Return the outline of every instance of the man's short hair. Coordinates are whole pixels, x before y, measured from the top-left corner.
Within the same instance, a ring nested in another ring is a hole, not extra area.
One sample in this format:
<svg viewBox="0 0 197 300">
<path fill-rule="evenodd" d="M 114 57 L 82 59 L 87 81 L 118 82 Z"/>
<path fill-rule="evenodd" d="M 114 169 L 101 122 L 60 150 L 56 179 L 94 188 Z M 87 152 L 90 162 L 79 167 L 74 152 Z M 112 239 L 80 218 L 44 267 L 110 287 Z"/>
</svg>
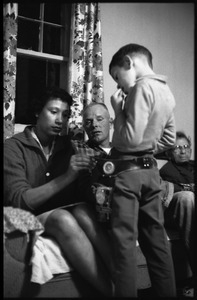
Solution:
<svg viewBox="0 0 197 300">
<path fill-rule="evenodd" d="M 82 117 L 84 117 L 84 115 L 87 109 L 94 106 L 98 105 L 102 106 L 109 114 L 109 111 L 106 105 L 102 102 L 91 102 L 91 103 L 84 107 L 84 109 L 82 111 Z"/>
</svg>

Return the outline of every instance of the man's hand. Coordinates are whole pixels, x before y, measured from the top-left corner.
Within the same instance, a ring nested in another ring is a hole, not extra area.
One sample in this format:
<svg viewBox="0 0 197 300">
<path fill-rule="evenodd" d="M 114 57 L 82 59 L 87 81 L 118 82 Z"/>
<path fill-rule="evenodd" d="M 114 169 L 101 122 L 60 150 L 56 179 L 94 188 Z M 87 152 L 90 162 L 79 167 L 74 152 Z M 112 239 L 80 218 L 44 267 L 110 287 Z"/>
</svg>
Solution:
<svg viewBox="0 0 197 300">
<path fill-rule="evenodd" d="M 111 97 L 111 104 L 114 110 L 115 114 L 116 114 L 120 111 L 122 111 L 122 107 L 124 99 L 124 94 L 122 90 L 120 89 L 118 89 Z"/>
</svg>

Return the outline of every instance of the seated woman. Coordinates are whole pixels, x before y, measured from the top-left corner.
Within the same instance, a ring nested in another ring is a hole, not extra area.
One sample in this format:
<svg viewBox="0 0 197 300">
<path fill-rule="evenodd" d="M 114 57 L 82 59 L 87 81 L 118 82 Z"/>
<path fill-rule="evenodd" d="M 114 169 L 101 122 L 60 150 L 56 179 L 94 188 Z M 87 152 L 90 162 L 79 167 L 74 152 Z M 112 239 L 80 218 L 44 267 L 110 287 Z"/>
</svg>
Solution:
<svg viewBox="0 0 197 300">
<path fill-rule="evenodd" d="M 47 90 L 38 100 L 34 105 L 36 119 L 35 126 L 27 126 L 22 133 L 18 133 L 11 138 L 7 139 L 4 144 L 4 206 L 18 207 L 31 212 L 36 215 L 45 228 L 44 233 L 56 239 L 60 246 L 64 254 L 72 265 L 79 273 L 105 296 L 112 296 L 112 285 L 109 274 L 107 269 L 108 265 L 109 249 L 108 240 L 97 222 L 95 221 L 93 212 L 87 206 L 84 202 L 83 194 L 78 187 L 81 171 L 90 170 L 94 166 L 94 162 L 89 156 L 82 154 L 76 154 L 72 142 L 68 136 L 61 136 L 61 132 L 67 124 L 71 112 L 72 98 L 67 92 L 59 88 L 52 88 Z"/>
<path fill-rule="evenodd" d="M 190 138 L 186 136 L 185 132 L 178 131 L 176 134 L 176 145 L 166 153 L 170 160 L 160 169 L 160 175 L 163 180 L 173 183 L 174 189 L 174 193 L 168 207 L 164 211 L 165 220 L 166 224 L 170 223 L 175 225 L 179 230 L 185 246 L 190 264 L 193 274 L 196 274 L 194 260 L 194 213 L 195 209 L 194 178 L 194 161 L 191 160 L 191 142 Z"/>
</svg>

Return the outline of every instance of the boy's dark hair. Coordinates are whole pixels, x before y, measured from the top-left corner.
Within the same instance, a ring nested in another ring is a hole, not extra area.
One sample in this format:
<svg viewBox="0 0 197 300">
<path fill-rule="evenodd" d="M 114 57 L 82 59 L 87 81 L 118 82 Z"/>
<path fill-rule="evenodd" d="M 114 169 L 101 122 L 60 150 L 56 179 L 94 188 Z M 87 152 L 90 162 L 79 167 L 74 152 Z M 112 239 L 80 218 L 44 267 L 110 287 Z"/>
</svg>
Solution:
<svg viewBox="0 0 197 300">
<path fill-rule="evenodd" d="M 111 75 L 111 71 L 112 67 L 117 66 L 122 67 L 124 63 L 124 58 L 126 55 L 130 55 L 132 57 L 143 55 L 147 58 L 147 61 L 150 67 L 153 69 L 152 59 L 152 55 L 150 51 L 146 48 L 143 46 L 137 44 L 133 44 L 131 43 L 120 48 L 113 56 L 109 66 L 109 72 Z"/>
<path fill-rule="evenodd" d="M 48 101 L 52 100 L 50 99 L 58 98 L 62 100 L 62 102 L 68 103 L 70 109 L 73 103 L 73 100 L 70 94 L 65 90 L 61 88 L 55 86 L 53 87 L 47 88 L 41 93 L 40 97 L 36 98 L 34 101 L 33 106 L 34 114 L 39 114 Z M 71 114 L 71 109 L 70 112 Z"/>
</svg>

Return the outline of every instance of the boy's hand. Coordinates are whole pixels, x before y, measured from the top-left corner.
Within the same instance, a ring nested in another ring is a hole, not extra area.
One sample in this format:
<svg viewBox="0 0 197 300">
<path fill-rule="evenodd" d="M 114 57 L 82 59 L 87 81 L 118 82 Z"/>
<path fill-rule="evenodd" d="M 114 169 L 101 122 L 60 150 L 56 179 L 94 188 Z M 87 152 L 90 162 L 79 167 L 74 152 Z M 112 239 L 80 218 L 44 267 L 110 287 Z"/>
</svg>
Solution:
<svg viewBox="0 0 197 300">
<path fill-rule="evenodd" d="M 111 104 L 114 110 L 115 114 L 116 114 L 120 111 L 122 111 L 122 107 L 124 99 L 124 94 L 121 89 L 118 89 L 111 97 Z"/>
</svg>

